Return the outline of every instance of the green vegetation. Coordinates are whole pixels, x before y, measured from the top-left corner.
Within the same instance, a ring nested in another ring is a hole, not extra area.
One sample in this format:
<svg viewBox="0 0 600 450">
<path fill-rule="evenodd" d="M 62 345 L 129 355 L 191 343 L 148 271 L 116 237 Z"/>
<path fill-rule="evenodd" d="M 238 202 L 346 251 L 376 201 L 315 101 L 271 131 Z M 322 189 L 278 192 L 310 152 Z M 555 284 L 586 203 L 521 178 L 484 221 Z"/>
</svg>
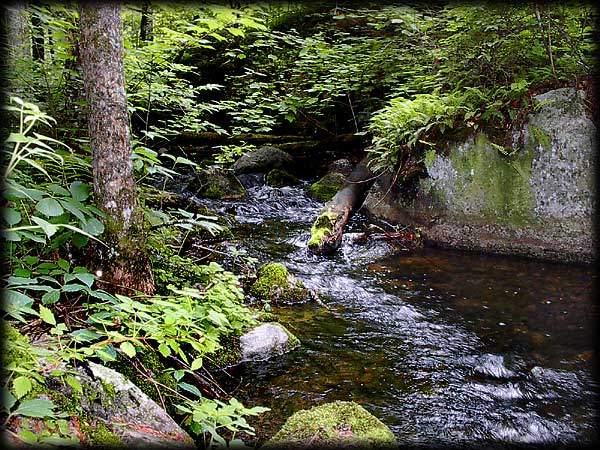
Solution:
<svg viewBox="0 0 600 450">
<path fill-rule="evenodd" d="M 322 202 L 326 202 L 332 199 L 335 195 L 344 185 L 346 177 L 338 172 L 333 172 L 325 175 L 310 186 L 309 193 L 312 197 Z"/>
<path fill-rule="evenodd" d="M 260 267 L 257 274 L 259 279 L 251 286 L 250 293 L 266 303 L 275 302 L 291 302 L 305 300 L 308 296 L 308 291 L 301 282 L 291 275 L 283 264 L 277 263 L 269 263 Z"/>
<path fill-rule="evenodd" d="M 337 214 L 329 212 L 325 212 L 318 217 L 313 224 L 311 228 L 311 236 L 309 241 L 307 245 L 310 247 L 317 247 L 321 242 L 324 236 L 330 234 L 333 230 L 335 222 L 338 218 Z"/>
<path fill-rule="evenodd" d="M 280 448 L 280 447 L 293 448 L 309 445 L 314 448 L 332 448 L 336 447 L 351 448 L 395 448 L 397 444 L 393 433 L 382 422 L 356 403 L 344 401 L 336 401 L 297 412 L 289 418 L 277 434 L 269 441 L 265 447 Z"/>
<path fill-rule="evenodd" d="M 488 200 L 495 214 L 507 214 L 507 205 L 524 204 L 522 175 L 531 168 L 530 155 L 511 155 L 511 126 L 525 119 L 533 94 L 555 86 L 579 86 L 596 72 L 594 33 L 597 16 L 592 5 L 566 3 L 401 5 L 388 2 L 304 2 L 282 5 L 275 2 L 241 3 L 236 7 L 214 4 L 151 4 L 152 36 L 140 38 L 140 9 L 134 5 L 123 8 L 124 67 L 133 151 L 132 160 L 145 221 L 139 232 L 149 249 L 156 291 L 154 296 L 117 293 L 104 280 L 99 267 L 112 251 L 104 241 L 106 216 L 95 205 L 90 142 L 84 118 L 87 109 L 78 58 L 78 11 L 66 4 L 31 5 L 24 11 L 22 28 L 26 36 L 10 35 L 4 107 L 2 239 L 6 273 L 2 296 L 4 335 L 10 343 L 3 368 L 4 426 L 24 417 L 55 420 L 50 434 L 36 437 L 24 429 L 17 437 L 28 443 L 70 443 L 58 402 L 31 397 L 46 380 L 39 357 L 55 367 L 52 372 L 76 391 L 81 388 L 68 369 L 79 361 L 114 362 L 118 356 L 136 362 L 129 367 L 150 369 L 157 381 L 163 374 L 146 356 L 155 355 L 172 378 L 167 387 L 171 410 L 203 446 L 236 442 L 236 432 L 254 432 L 243 416 L 260 414 L 264 408 L 246 408 L 234 399 L 226 403 L 200 390 L 193 380 L 206 375 L 205 361 L 222 362 L 225 349 L 253 320 L 240 279 L 253 276 L 256 259 L 229 246 L 216 251 L 210 244 L 231 237 L 227 217 L 168 201 L 167 186 L 179 183 L 184 172 L 214 173 L 212 168 L 227 169 L 238 157 L 257 148 L 238 138 L 239 145 L 216 145 L 208 152 L 187 152 L 187 139 L 208 132 L 219 137 L 262 133 L 320 138 L 349 133 L 369 136 L 372 168 L 393 171 L 399 184 L 423 172 L 435 162 L 441 144 L 485 129 L 498 162 L 506 163 L 499 186 L 488 186 L 498 196 Z M 293 281 L 284 266 L 264 265 L 249 292 L 265 302 L 305 299 L 307 290 Z M 309 247 L 330 231 L 335 217 L 325 214 L 314 223 Z M 340 177 L 333 183 L 316 182 L 310 192 L 325 202 L 339 189 Z M 17 329 L 26 335 L 41 334 L 51 341 L 50 351 L 36 349 L 15 334 Z M 270 171 L 266 181 L 273 186 L 296 183 L 294 177 L 281 171 Z M 223 197 L 224 188 L 200 180 L 205 197 Z M 480 167 L 481 161 L 465 161 L 457 153 L 449 157 L 457 167 Z M 547 136 L 531 127 L 535 141 L 547 146 Z M 192 238 L 207 254 L 187 253 Z M 228 270 L 214 260 L 217 254 L 232 262 Z M 519 214 L 506 220 L 524 220 Z"/>
<path fill-rule="evenodd" d="M 268 185 L 275 187 L 279 187 L 290 186 L 298 184 L 299 182 L 298 178 L 284 170 L 278 169 L 274 169 L 267 173 L 265 180 Z"/>
</svg>

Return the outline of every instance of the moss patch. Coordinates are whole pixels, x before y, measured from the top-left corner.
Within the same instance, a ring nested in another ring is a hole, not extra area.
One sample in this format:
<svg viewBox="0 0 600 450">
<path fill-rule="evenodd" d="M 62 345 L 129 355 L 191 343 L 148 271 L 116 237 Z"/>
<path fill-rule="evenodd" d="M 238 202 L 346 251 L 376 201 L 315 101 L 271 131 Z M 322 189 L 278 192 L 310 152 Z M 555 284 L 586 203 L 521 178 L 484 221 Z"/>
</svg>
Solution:
<svg viewBox="0 0 600 450">
<path fill-rule="evenodd" d="M 152 377 L 154 380 L 175 390 L 177 386 L 177 383 L 170 373 L 166 371 L 166 368 L 155 351 L 149 348 L 147 348 L 142 351 L 138 351 L 135 360 L 141 364 Z M 133 383 L 137 386 L 147 395 L 158 404 L 161 405 L 161 396 L 155 384 L 139 374 L 135 368 L 127 361 L 123 357 L 119 355 L 116 361 L 108 363 L 107 367 L 117 371 L 127 377 Z M 161 393 L 163 398 L 169 398 L 169 393 L 164 390 Z"/>
<path fill-rule="evenodd" d="M 533 200 L 529 187 L 529 182 L 533 153 L 531 146 L 511 157 L 501 155 L 497 150 L 489 148 L 489 139 L 483 134 L 479 134 L 475 140 L 475 144 L 469 151 L 461 152 L 453 152 L 450 156 L 453 167 L 459 175 L 455 191 L 458 195 L 457 201 L 465 205 L 470 205 L 481 212 L 487 219 L 506 225 L 520 227 L 531 220 L 533 204 Z"/>
<path fill-rule="evenodd" d="M 316 447 L 327 448 L 342 447 L 346 448 L 350 447 L 361 448 L 369 447 L 380 448 L 391 448 L 396 447 L 396 440 L 390 429 L 378 419 L 367 411 L 361 406 L 353 402 L 337 401 L 304 410 L 298 411 L 288 419 L 282 428 L 265 446 L 273 448 Z"/>
<path fill-rule="evenodd" d="M 111 431 L 104 423 L 98 422 L 94 428 L 90 427 L 87 429 L 82 429 L 91 442 L 89 444 L 90 446 L 102 448 L 126 448 L 125 444 L 119 436 Z"/>
<path fill-rule="evenodd" d="M 288 172 L 284 170 L 278 169 L 272 169 L 266 176 L 265 180 L 268 185 L 274 187 L 281 187 L 288 186 L 297 185 L 299 182 L 298 178 Z"/>
<path fill-rule="evenodd" d="M 311 228 L 311 235 L 310 239 L 307 244 L 310 249 L 317 248 L 321 243 L 324 237 L 332 232 L 334 227 L 335 222 L 337 219 L 337 214 L 329 212 L 323 213 L 316 219 Z"/>
<path fill-rule="evenodd" d="M 257 275 L 259 279 L 251 286 L 250 293 L 259 299 L 265 301 L 271 301 L 276 302 L 280 301 L 287 302 L 301 301 L 308 297 L 308 291 L 302 283 L 290 274 L 285 266 L 279 263 L 268 263 L 259 268 Z"/>
<path fill-rule="evenodd" d="M 206 361 L 206 368 L 209 370 L 215 370 L 236 365 L 241 361 L 241 354 L 239 334 L 235 335 L 230 335 L 221 339 L 221 347 L 215 352 L 205 357 L 203 361 Z"/>
<path fill-rule="evenodd" d="M 309 191 L 310 196 L 320 201 L 325 202 L 331 200 L 336 193 L 343 187 L 346 179 L 341 173 L 333 172 L 327 174 L 310 186 Z"/>
<path fill-rule="evenodd" d="M 197 196 L 206 198 L 227 199 L 239 199 L 245 197 L 245 190 L 237 178 L 231 173 L 224 170 L 213 168 L 202 170 L 197 173 L 195 179 L 188 184 L 188 189 L 194 192 Z"/>
</svg>

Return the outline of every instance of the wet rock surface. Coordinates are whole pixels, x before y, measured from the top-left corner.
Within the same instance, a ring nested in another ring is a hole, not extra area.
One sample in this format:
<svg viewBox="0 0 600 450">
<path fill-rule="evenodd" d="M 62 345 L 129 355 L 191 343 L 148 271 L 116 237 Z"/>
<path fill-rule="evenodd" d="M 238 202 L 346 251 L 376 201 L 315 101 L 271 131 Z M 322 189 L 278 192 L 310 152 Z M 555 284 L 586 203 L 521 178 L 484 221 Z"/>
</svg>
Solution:
<svg viewBox="0 0 600 450">
<path fill-rule="evenodd" d="M 591 262 L 596 258 L 593 219 L 596 206 L 594 176 L 596 128 L 586 115 L 584 92 L 571 88 L 562 88 L 533 97 L 537 107 L 520 129 L 513 130 L 514 146 L 510 157 L 500 154 L 485 134 L 480 133 L 459 144 L 454 144 L 444 155 L 429 151 L 425 159 L 428 175 L 411 191 L 389 186 L 391 181 L 382 177 L 368 195 L 364 207 L 373 215 L 397 223 L 422 226 L 425 242 L 445 247 L 505 254 L 514 254 L 554 261 L 575 262 Z"/>
<path fill-rule="evenodd" d="M 263 146 L 254 151 L 248 153 L 239 158 L 233 165 L 233 169 L 236 175 L 246 173 L 266 173 L 274 169 L 283 169 L 292 172 L 294 163 L 292 156 L 288 153 L 275 147 L 267 146 Z"/>
<path fill-rule="evenodd" d="M 292 335 L 285 327 L 277 323 L 265 323 L 251 330 L 240 337 L 241 361 L 260 361 L 284 354 L 295 348 L 300 344 L 297 338 Z"/>
</svg>

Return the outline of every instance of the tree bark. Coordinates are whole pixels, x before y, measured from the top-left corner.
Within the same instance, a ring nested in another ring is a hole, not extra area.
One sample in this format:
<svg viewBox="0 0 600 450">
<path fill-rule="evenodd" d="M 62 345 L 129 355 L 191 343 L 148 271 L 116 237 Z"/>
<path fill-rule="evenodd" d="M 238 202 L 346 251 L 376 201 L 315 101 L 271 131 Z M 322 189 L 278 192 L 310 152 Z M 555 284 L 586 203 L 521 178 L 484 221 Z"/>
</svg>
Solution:
<svg viewBox="0 0 600 450">
<path fill-rule="evenodd" d="M 130 132 L 125 92 L 120 4 L 116 2 L 97 2 L 86 0 L 80 2 L 80 17 L 81 41 L 80 58 L 88 109 L 88 126 L 91 144 L 94 191 L 98 207 L 107 214 L 105 239 L 111 250 L 106 258 L 104 274 L 102 280 L 111 291 L 129 294 L 136 291 L 148 294 L 155 292 L 151 267 L 145 249 L 145 241 L 142 226 L 143 216 L 139 208 L 131 156 Z"/>
<path fill-rule="evenodd" d="M 308 243 L 309 250 L 316 254 L 331 254 L 340 246 L 342 240 L 344 227 L 355 210 L 364 202 L 367 193 L 375 179 L 375 175 L 367 166 L 368 156 L 357 165 L 348 177 L 344 185 L 326 205 L 315 221 L 311 229 L 311 237 Z"/>
<path fill-rule="evenodd" d="M 150 1 L 146 0 L 143 3 L 142 8 L 140 24 L 140 42 L 142 46 L 146 42 L 152 41 L 153 37 L 153 28 L 152 13 L 150 9 Z"/>
<path fill-rule="evenodd" d="M 40 61 L 44 61 L 45 54 L 44 41 L 44 31 L 40 17 L 33 13 L 31 17 L 32 29 L 32 55 L 34 60 Z"/>
</svg>

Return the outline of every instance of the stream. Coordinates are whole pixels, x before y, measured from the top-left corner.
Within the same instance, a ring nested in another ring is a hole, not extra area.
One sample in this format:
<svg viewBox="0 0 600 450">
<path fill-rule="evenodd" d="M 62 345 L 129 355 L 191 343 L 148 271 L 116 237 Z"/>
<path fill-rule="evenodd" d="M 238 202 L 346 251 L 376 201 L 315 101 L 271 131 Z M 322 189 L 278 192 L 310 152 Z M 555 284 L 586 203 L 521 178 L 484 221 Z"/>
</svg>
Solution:
<svg viewBox="0 0 600 450">
<path fill-rule="evenodd" d="M 595 325 L 599 314 L 592 293 L 596 277 L 593 267 L 545 263 L 519 258 L 426 248 L 405 252 L 381 241 L 359 245 L 352 241 L 370 221 L 359 212 L 351 219 L 340 250 L 334 256 L 316 256 L 307 251 L 310 226 L 324 205 L 306 196 L 308 182 L 296 187 L 274 188 L 255 182 L 244 201 L 197 200 L 214 210 L 235 215 L 238 223 L 233 230 L 242 248 L 261 263 L 279 261 L 310 288 L 318 292 L 326 307 L 314 302 L 272 308 L 281 322 L 303 342 L 300 349 L 266 362 L 246 363 L 219 374 L 219 384 L 248 406 L 263 405 L 272 410 L 249 422 L 257 428 L 256 444 L 266 442 L 295 411 L 335 400 L 355 400 L 391 428 L 400 445 L 426 447 L 444 446 L 506 448 L 537 446 L 544 448 L 595 442 L 598 385 L 595 376 Z"/>
</svg>

